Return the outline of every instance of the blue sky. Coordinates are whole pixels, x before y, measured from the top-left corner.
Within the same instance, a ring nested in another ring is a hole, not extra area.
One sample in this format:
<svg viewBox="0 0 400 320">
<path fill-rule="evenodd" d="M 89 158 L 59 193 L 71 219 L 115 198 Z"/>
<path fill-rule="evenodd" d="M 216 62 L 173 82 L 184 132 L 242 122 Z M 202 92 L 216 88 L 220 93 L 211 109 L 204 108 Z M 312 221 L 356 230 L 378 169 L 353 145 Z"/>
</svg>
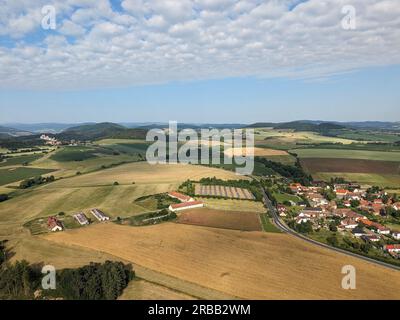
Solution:
<svg viewBox="0 0 400 320">
<path fill-rule="evenodd" d="M 182 122 L 231 122 L 284 121 L 306 119 L 349 121 L 382 120 L 400 121 L 400 7 L 397 0 L 352 0 L 355 12 L 356 29 L 347 30 L 343 26 L 343 0 L 324 2 L 317 0 L 102 0 L 95 1 L 77 0 L 53 0 L 57 19 L 56 30 L 44 30 L 41 23 L 43 16 L 41 9 L 48 1 L 5 0 L 0 17 L 0 123 L 21 122 L 84 122 L 89 121 L 144 122 L 176 120 Z"/>
<path fill-rule="evenodd" d="M 336 76 L 322 80 L 257 79 L 251 78 L 185 82 L 160 85 L 137 86 L 123 89 L 111 89 L 72 91 L 0 91 L 1 116 L 2 122 L 73 122 L 96 121 L 136 122 L 176 120 L 182 122 L 243 122 L 248 123 L 260 121 L 284 121 L 300 119 L 313 119 L 347 121 L 379 120 L 400 121 L 400 66 L 373 68 Z"/>
</svg>

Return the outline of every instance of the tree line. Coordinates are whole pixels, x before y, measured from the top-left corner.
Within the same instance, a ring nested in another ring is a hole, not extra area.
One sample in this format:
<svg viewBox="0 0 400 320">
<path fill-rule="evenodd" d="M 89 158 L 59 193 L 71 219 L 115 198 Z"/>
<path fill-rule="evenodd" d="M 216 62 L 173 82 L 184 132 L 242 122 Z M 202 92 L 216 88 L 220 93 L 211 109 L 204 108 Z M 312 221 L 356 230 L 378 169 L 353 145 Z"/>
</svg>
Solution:
<svg viewBox="0 0 400 320">
<path fill-rule="evenodd" d="M 294 166 L 268 160 L 260 157 L 256 157 L 255 160 L 260 163 L 266 167 L 271 169 L 282 176 L 290 179 L 295 182 L 300 183 L 306 186 L 309 186 L 313 180 L 311 176 L 305 172 L 301 166 L 300 162 L 298 158 Z"/>
<path fill-rule="evenodd" d="M 4 262 L 0 268 L 0 299 L 5 300 L 23 300 L 39 298 L 51 299 L 60 298 L 70 300 L 114 300 L 119 297 L 135 275 L 131 264 L 126 265 L 121 262 L 115 262 L 107 261 L 102 264 L 98 263 L 94 263 L 75 269 L 63 269 L 56 273 L 56 290 L 42 290 L 41 285 L 43 275 L 39 266 L 31 265 L 26 261 L 17 261 L 13 264 Z"/>
<path fill-rule="evenodd" d="M 20 184 L 20 189 L 25 189 L 29 188 L 33 186 L 39 185 L 52 182 L 55 181 L 55 178 L 52 174 L 51 176 L 45 177 L 40 176 L 23 180 Z"/>
</svg>

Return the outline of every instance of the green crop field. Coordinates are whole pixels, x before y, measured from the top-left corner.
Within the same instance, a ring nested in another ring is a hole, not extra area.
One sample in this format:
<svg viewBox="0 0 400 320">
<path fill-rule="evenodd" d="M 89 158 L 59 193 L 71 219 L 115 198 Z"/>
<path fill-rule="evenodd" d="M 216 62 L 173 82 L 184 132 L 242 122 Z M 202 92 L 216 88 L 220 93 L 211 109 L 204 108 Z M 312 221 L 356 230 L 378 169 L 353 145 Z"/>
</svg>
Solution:
<svg viewBox="0 0 400 320">
<path fill-rule="evenodd" d="M 290 155 L 277 155 L 275 156 L 266 156 L 262 157 L 265 158 L 271 161 L 277 162 L 288 165 L 294 165 L 296 161 L 296 158 Z"/>
<path fill-rule="evenodd" d="M 360 131 L 348 131 L 350 132 L 346 132 L 338 134 L 338 137 L 348 139 L 360 141 L 367 141 L 386 142 L 391 143 L 395 142 L 400 141 L 400 135 L 398 134 L 384 133 L 380 132 Z"/>
<path fill-rule="evenodd" d="M 294 149 L 290 152 L 297 154 L 301 158 L 331 158 L 354 159 L 376 160 L 387 161 L 400 161 L 400 152 L 394 152 L 372 151 L 353 150 L 331 149 Z"/>
<path fill-rule="evenodd" d="M 264 232 L 275 233 L 280 233 L 281 231 L 271 222 L 271 218 L 266 213 L 262 213 L 261 215 L 260 213 L 260 218 L 262 225 L 263 230 Z"/>
<path fill-rule="evenodd" d="M 53 171 L 52 169 L 43 169 L 35 168 L 23 167 L 19 167 L 21 168 L 1 169 L 0 172 L 0 185 L 4 185 L 19 181 L 25 179 L 34 177 L 49 173 Z"/>
<path fill-rule="evenodd" d="M 18 157 L 16 156 L 11 158 L 7 158 L 5 161 L 1 162 L 0 163 L 0 167 L 10 166 L 21 165 L 25 163 L 30 163 L 39 159 L 44 155 L 42 154 L 31 154 L 33 155 L 19 156 Z"/>
<path fill-rule="evenodd" d="M 88 159 L 97 157 L 95 148 L 87 147 L 82 147 L 78 146 L 80 147 L 65 147 L 58 151 L 50 157 L 51 159 L 59 162 L 80 161 L 86 160 Z"/>
<path fill-rule="evenodd" d="M 303 201 L 302 200 L 302 199 L 295 195 L 288 194 L 284 193 L 274 192 L 273 195 L 279 203 L 282 203 L 286 201 L 292 201 L 296 203 Z"/>
<path fill-rule="evenodd" d="M 116 144 L 112 144 L 107 146 L 109 148 L 118 152 L 125 154 L 131 154 L 129 155 L 140 154 L 145 155 L 146 151 L 149 146 L 149 144 L 143 143 L 120 143 Z"/>
</svg>

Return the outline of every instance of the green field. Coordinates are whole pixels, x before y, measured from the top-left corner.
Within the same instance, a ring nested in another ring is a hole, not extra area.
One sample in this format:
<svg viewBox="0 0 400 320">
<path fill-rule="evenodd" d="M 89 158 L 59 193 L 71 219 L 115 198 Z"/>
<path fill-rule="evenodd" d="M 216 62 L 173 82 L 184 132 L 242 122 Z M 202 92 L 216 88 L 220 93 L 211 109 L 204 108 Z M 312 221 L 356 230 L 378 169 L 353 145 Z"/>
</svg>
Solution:
<svg viewBox="0 0 400 320">
<path fill-rule="evenodd" d="M 25 163 L 30 163 L 39 159 L 44 156 L 42 155 L 44 154 L 33 154 L 31 155 L 21 156 L 17 156 L 9 158 L 2 162 L 0 162 L 0 167 L 10 166 L 21 165 Z"/>
<path fill-rule="evenodd" d="M 393 152 L 371 151 L 354 150 L 332 149 L 313 149 L 297 149 L 289 150 L 293 153 L 297 154 L 301 158 L 331 158 L 354 159 L 376 160 L 387 161 L 400 161 L 400 152 Z"/>
<path fill-rule="evenodd" d="M 288 194 L 284 193 L 274 192 L 273 195 L 279 203 L 282 203 L 286 201 L 292 201 L 296 203 L 303 201 L 302 200 L 302 199 L 295 195 Z"/>
<path fill-rule="evenodd" d="M 271 161 L 277 162 L 288 165 L 294 165 L 296 161 L 296 158 L 290 155 L 277 155 L 275 156 L 266 156 L 262 157 L 265 158 Z"/>
<path fill-rule="evenodd" d="M 93 158 L 97 157 L 96 152 L 100 153 L 100 150 L 96 150 L 96 148 L 87 147 L 75 146 L 77 147 L 74 146 L 70 147 L 65 147 L 58 151 L 53 155 L 50 157 L 51 159 L 59 162 L 82 161 Z"/>
<path fill-rule="evenodd" d="M 0 185 L 4 185 L 19 181 L 24 179 L 31 178 L 52 172 L 54 170 L 50 169 L 43 169 L 35 168 L 23 167 L 19 167 L 21 168 L 1 169 L 0 172 Z"/>
<path fill-rule="evenodd" d="M 347 132 L 342 132 L 338 134 L 338 137 L 348 139 L 360 141 L 369 141 L 384 142 L 393 143 L 399 141 L 400 141 L 400 135 L 398 134 L 385 133 L 381 132 L 359 131 L 351 131 Z"/>
<path fill-rule="evenodd" d="M 264 232 L 275 233 L 280 233 L 281 231 L 271 222 L 271 218 L 265 213 L 261 214 L 260 213 L 260 218 Z"/>
</svg>

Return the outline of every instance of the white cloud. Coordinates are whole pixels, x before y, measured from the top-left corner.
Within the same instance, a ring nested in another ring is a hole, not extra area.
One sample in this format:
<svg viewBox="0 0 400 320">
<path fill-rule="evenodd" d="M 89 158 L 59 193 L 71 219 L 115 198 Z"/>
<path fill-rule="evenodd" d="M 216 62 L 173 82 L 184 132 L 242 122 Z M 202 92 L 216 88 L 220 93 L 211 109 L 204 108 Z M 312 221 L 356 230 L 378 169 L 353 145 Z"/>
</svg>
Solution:
<svg viewBox="0 0 400 320">
<path fill-rule="evenodd" d="M 327 1 L 311 0 L 301 3 L 297 0 L 125 0 L 121 2 L 122 12 L 113 10 L 108 0 L 53 0 L 57 13 L 57 29 L 47 33 L 40 29 L 41 7 L 49 3 L 45 0 L 4 0 L 5 4 L 0 12 L 0 88 L 69 88 L 122 86 L 157 83 L 177 80 L 188 81 L 192 80 L 247 76 L 266 77 L 313 77 L 318 78 L 366 67 L 396 64 L 400 64 L 400 7 L 397 0 L 351 0 L 357 12 L 357 30 L 345 30 L 341 29 L 341 7 L 349 3 L 345 0 L 333 0 Z M 13 46 L 2 47 L 1 37 L 12 38 Z M 69 43 L 66 36 L 72 36 L 75 40 Z M 46 38 L 35 36 L 40 31 Z"/>
<path fill-rule="evenodd" d="M 70 36 L 82 36 L 86 31 L 86 29 L 79 25 L 69 20 L 65 20 L 59 30 L 59 32 L 65 35 Z"/>
</svg>

